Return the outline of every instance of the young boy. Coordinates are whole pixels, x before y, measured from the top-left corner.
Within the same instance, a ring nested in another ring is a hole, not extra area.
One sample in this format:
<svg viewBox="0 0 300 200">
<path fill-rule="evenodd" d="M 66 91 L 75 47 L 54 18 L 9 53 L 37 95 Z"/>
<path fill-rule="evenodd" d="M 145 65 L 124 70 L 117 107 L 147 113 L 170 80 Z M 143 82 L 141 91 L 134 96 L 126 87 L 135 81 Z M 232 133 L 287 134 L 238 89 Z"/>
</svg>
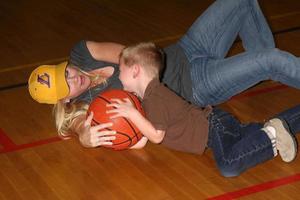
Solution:
<svg viewBox="0 0 300 200">
<path fill-rule="evenodd" d="M 219 109 L 209 107 L 202 109 L 191 104 L 185 101 L 159 82 L 159 73 L 163 64 L 163 56 L 160 50 L 152 43 L 142 43 L 125 48 L 120 55 L 120 73 L 119 77 L 123 85 L 125 90 L 132 92 L 142 99 L 142 104 L 146 114 L 146 118 L 141 115 L 130 103 L 129 99 L 113 99 L 114 103 L 107 105 L 116 108 L 108 112 L 113 113 L 112 118 L 119 117 L 127 117 L 140 129 L 144 136 L 133 148 L 142 148 L 149 140 L 154 143 L 159 143 L 175 150 L 198 154 L 202 154 L 207 147 L 212 148 L 216 162 L 222 174 L 227 177 L 236 176 L 247 169 L 272 158 L 276 156 L 278 151 L 283 161 L 290 162 L 295 158 L 297 148 L 295 138 L 289 131 L 284 121 L 277 118 L 271 120 L 264 125 L 255 123 L 243 125 L 231 115 Z"/>
</svg>

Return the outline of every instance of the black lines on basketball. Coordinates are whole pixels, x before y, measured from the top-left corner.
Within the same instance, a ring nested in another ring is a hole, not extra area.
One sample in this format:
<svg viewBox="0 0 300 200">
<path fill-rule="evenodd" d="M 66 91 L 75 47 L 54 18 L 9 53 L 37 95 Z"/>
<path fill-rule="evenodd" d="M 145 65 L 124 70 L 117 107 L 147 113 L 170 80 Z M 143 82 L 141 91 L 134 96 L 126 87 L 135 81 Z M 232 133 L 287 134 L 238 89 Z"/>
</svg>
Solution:
<svg viewBox="0 0 300 200">
<path fill-rule="evenodd" d="M 126 118 L 124 117 L 120 117 L 127 122 L 127 123 L 131 128 L 137 138 L 138 138 L 137 133 L 135 129 L 132 125 L 130 121 Z M 122 91 L 124 94 L 125 95 L 129 98 L 133 106 L 137 109 L 135 102 L 132 98 L 127 92 L 123 91 Z M 112 103 L 110 99 L 106 99 L 106 98 L 100 95 L 100 96 L 97 97 L 100 98 L 107 102 L 108 103 Z"/>
<path fill-rule="evenodd" d="M 138 109 L 135 102 L 130 93 L 124 92 L 126 95 L 130 100 L 132 104 L 135 108 L 135 109 L 139 110 Z M 138 134 L 135 129 L 127 119 L 125 119 L 128 123 L 134 132 L 136 137 L 138 138 Z"/>
<path fill-rule="evenodd" d="M 97 125 L 101 124 L 99 123 L 101 122 L 96 121 L 98 120 L 92 119 L 92 122 L 96 124 Z"/>
<path fill-rule="evenodd" d="M 131 102 L 136 109 L 138 109 L 133 98 L 132 98 L 130 94 L 126 93 L 126 94 L 129 98 Z"/>
<path fill-rule="evenodd" d="M 137 133 L 134 127 L 133 127 L 131 122 L 127 119 L 123 117 L 123 118 L 127 123 L 130 127 L 134 133 L 137 138 Z"/>
<path fill-rule="evenodd" d="M 97 96 L 97 98 L 99 98 L 107 102 L 108 103 L 113 103 L 111 101 L 101 96 Z"/>
<path fill-rule="evenodd" d="M 123 133 L 119 131 L 116 131 L 116 134 L 119 134 L 123 136 L 128 138 L 128 140 L 118 143 L 115 143 L 115 145 L 117 145 L 125 143 L 129 141 L 131 143 L 132 142 L 132 138 L 131 137 L 126 134 L 128 133 Z M 111 131 L 113 129 L 107 128 L 104 129 Z"/>
<path fill-rule="evenodd" d="M 95 125 L 112 122 L 114 124 L 109 128 L 104 129 L 109 131 L 113 129 L 117 133 L 113 135 L 117 138 L 114 140 L 112 140 L 113 145 L 104 146 L 116 150 L 121 150 L 126 149 L 137 143 L 142 137 L 142 134 L 131 120 L 124 117 L 110 118 L 111 114 L 107 113 L 108 109 L 107 104 L 113 103 L 110 99 L 119 99 L 123 100 L 124 98 L 128 98 L 135 108 L 144 116 L 144 113 L 137 97 L 125 91 L 121 90 L 109 90 L 100 94 L 92 101 L 88 110 L 89 114 L 92 110 L 94 113 L 92 124 Z"/>
</svg>

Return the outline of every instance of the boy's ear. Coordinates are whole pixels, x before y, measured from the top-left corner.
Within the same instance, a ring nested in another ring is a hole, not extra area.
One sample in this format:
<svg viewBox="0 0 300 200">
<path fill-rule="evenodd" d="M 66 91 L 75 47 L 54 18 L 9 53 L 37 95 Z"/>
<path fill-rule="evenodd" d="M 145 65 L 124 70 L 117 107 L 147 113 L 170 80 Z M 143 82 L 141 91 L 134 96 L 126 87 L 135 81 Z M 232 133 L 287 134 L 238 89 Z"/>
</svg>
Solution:
<svg viewBox="0 0 300 200">
<path fill-rule="evenodd" d="M 135 78 L 139 75 L 141 66 L 137 64 L 136 63 L 133 67 L 133 78 Z"/>
</svg>

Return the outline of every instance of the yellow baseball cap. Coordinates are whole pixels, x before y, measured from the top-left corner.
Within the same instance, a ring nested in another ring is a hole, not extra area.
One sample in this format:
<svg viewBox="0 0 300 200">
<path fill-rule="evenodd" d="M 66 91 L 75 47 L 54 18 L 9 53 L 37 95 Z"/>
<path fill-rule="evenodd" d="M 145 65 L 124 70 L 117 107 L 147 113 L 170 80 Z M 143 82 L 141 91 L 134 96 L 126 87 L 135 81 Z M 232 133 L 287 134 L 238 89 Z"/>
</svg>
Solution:
<svg viewBox="0 0 300 200">
<path fill-rule="evenodd" d="M 58 100 L 65 98 L 69 93 L 69 89 L 65 75 L 66 65 L 67 67 L 67 62 L 64 62 L 57 65 L 42 65 L 33 70 L 29 78 L 28 82 L 29 92 L 33 99 L 40 103 L 56 104 Z"/>
</svg>

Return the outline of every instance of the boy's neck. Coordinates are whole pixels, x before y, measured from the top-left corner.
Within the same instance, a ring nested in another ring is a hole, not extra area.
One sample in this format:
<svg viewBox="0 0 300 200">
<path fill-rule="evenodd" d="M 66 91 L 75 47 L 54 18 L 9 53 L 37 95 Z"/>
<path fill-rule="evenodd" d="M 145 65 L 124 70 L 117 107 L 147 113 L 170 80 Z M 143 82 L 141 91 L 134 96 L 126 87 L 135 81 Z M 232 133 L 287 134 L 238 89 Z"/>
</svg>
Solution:
<svg viewBox="0 0 300 200">
<path fill-rule="evenodd" d="M 138 83 L 137 90 L 136 92 L 139 97 L 143 99 L 144 97 L 145 92 L 149 84 L 154 78 L 147 77 L 143 77 L 145 78 L 139 80 Z"/>
</svg>

